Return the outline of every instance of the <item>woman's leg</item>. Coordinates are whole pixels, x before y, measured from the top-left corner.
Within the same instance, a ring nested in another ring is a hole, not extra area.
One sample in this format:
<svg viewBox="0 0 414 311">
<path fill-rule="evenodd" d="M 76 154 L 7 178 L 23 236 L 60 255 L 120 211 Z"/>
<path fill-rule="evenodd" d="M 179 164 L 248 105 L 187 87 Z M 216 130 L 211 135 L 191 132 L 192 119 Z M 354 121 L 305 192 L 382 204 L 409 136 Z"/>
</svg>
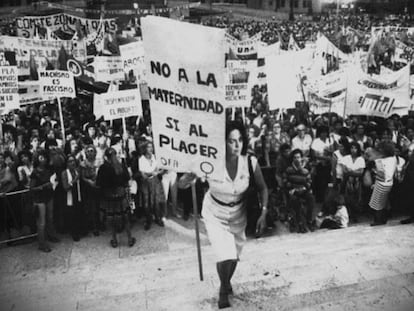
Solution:
<svg viewBox="0 0 414 311">
<path fill-rule="evenodd" d="M 43 203 L 36 203 L 35 205 L 37 217 L 36 219 L 38 235 L 39 250 L 46 252 L 50 252 L 51 250 L 46 240 L 46 235 L 45 231 L 46 223 L 46 205 Z"/>
<path fill-rule="evenodd" d="M 46 203 L 46 230 L 48 238 L 51 242 L 60 242 L 60 240 L 57 236 L 54 223 L 54 206 L 53 199 L 52 199 Z"/>
<path fill-rule="evenodd" d="M 230 303 L 228 297 L 231 286 L 230 280 L 235 270 L 234 260 L 227 260 L 225 261 L 217 262 L 216 266 L 220 282 L 219 298 L 218 305 L 219 309 L 230 307 Z"/>
</svg>

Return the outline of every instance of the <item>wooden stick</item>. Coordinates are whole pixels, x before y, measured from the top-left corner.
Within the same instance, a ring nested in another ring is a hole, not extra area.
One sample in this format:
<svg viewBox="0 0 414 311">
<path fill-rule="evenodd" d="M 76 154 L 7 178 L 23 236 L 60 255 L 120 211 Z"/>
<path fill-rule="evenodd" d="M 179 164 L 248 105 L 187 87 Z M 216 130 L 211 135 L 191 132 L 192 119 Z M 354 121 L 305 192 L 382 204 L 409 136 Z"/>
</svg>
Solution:
<svg viewBox="0 0 414 311">
<path fill-rule="evenodd" d="M 63 144 L 64 146 L 66 141 L 65 128 L 63 116 L 61 101 L 59 97 L 55 98 L 57 99 L 59 114 L 61 126 L 62 134 L 62 138 Z"/>
<path fill-rule="evenodd" d="M 198 210 L 196 192 L 196 178 L 191 184 L 192 195 L 193 203 L 193 211 L 195 223 L 196 239 L 197 249 L 198 261 L 199 271 L 200 281 L 203 281 L 203 275 L 202 260 L 201 253 L 200 238 L 199 234 L 198 215 Z"/>
</svg>

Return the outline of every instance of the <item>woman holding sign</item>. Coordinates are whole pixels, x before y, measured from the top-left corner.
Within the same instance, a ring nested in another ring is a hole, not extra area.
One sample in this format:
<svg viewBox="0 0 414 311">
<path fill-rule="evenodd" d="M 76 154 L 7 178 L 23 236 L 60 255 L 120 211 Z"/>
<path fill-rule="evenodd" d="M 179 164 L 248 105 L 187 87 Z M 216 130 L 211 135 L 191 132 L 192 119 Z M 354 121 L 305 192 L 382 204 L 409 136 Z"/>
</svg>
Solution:
<svg viewBox="0 0 414 311">
<path fill-rule="evenodd" d="M 268 191 L 256 158 L 247 156 L 247 140 L 246 131 L 243 125 L 237 122 L 230 122 L 226 128 L 226 167 L 224 180 L 216 180 L 208 179 L 209 185 L 209 190 L 204 197 L 202 213 L 204 218 L 208 236 L 217 257 L 217 270 L 220 281 L 220 286 L 218 306 L 220 309 L 230 307 L 228 296 L 232 294 L 232 289 L 230 281 L 235 271 L 243 245 L 246 239 L 245 230 L 247 221 L 246 214 L 246 205 L 247 194 L 250 183 L 250 178 L 254 178 L 255 183 L 260 195 L 260 200 L 262 204 L 262 213 L 258 220 L 256 230 L 261 234 L 266 227 L 266 220 L 268 196 Z"/>
</svg>

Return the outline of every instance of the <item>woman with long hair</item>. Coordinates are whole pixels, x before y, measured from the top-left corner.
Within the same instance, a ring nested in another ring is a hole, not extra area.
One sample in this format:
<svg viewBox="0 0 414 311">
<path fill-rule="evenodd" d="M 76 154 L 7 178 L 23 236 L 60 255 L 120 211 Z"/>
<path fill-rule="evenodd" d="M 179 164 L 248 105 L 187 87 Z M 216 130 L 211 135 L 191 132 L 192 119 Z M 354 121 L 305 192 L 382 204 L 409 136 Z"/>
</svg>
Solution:
<svg viewBox="0 0 414 311">
<path fill-rule="evenodd" d="M 260 168 L 255 157 L 246 156 L 247 146 L 247 140 L 245 128 L 240 122 L 230 122 L 226 128 L 226 158 L 224 180 L 218 180 L 208 179 L 209 189 L 204 198 L 202 212 L 209 239 L 216 254 L 217 260 L 216 266 L 220 282 L 218 308 L 230 307 L 229 298 L 233 291 L 230 281 L 234 273 L 246 238 L 245 231 L 247 222 L 246 209 L 247 192 L 250 182 L 250 170 L 260 194 L 262 211 L 257 223 L 257 231 L 261 233 L 266 227 L 266 220 L 268 197 L 268 191 Z"/>
<path fill-rule="evenodd" d="M 47 239 L 52 242 L 57 242 L 61 241 L 57 237 L 54 225 L 53 191 L 52 182 L 54 173 L 53 172 L 49 165 L 49 159 L 46 151 L 40 150 L 35 156 L 33 165 L 34 167 L 33 171 L 30 177 L 30 186 L 33 196 L 33 201 L 35 206 L 37 217 L 37 226 L 38 232 L 39 250 L 46 252 L 50 252 L 51 250 L 46 240 Z"/>
<path fill-rule="evenodd" d="M 345 193 L 345 198 L 348 208 L 351 213 L 350 217 L 354 220 L 357 220 L 357 215 L 360 211 L 361 203 L 361 184 L 362 178 L 366 165 L 365 160 L 362 156 L 361 145 L 357 142 L 352 142 L 350 145 L 350 154 L 344 157 L 342 163 L 344 175 L 344 184 L 343 188 Z"/>
<path fill-rule="evenodd" d="M 75 242 L 79 241 L 82 233 L 83 227 L 82 229 L 83 216 L 80 178 L 80 174 L 77 161 L 75 155 L 71 154 L 73 155 L 68 155 L 66 163 L 66 169 L 62 173 L 62 182 L 63 188 L 66 193 L 66 211 L 68 226 L 69 231 L 72 237 Z"/>
<path fill-rule="evenodd" d="M 127 168 L 117 159 L 116 152 L 113 148 L 107 148 L 104 154 L 104 162 L 98 171 L 96 183 L 100 190 L 101 198 L 102 196 L 101 207 L 112 227 L 112 238 L 110 242 L 111 246 L 115 248 L 118 246 L 118 242 L 116 234 L 118 225 L 124 220 L 125 228 L 128 238 L 128 244 L 131 248 L 137 240 L 131 236 L 130 224 L 128 216 L 128 211 L 129 205 L 127 199 L 126 187 L 128 187 L 129 175 Z"/>
</svg>

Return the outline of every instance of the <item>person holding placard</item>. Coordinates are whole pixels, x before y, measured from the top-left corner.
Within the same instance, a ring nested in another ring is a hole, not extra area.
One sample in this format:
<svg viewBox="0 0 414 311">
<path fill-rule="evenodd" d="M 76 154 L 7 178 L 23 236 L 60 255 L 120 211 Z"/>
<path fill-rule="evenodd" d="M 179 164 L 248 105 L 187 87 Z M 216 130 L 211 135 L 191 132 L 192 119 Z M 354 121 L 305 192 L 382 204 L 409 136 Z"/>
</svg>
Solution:
<svg viewBox="0 0 414 311">
<path fill-rule="evenodd" d="M 242 124 L 234 121 L 228 124 L 226 128 L 226 167 L 224 180 L 214 180 L 208 177 L 209 189 L 204 198 L 202 212 L 209 239 L 216 254 L 217 260 L 217 270 L 220 281 L 220 286 L 218 306 L 220 309 L 230 307 L 228 295 L 233 293 L 230 281 L 234 273 L 246 238 L 245 231 L 247 223 L 246 210 L 246 202 L 248 189 L 250 185 L 250 178 L 254 178 L 255 183 L 260 195 L 262 211 L 257 223 L 257 232 L 262 232 L 266 227 L 266 220 L 268 196 L 268 190 L 256 158 L 246 155 L 247 147 L 247 140 L 245 128 Z M 250 175 L 249 165 L 253 169 Z"/>
</svg>

